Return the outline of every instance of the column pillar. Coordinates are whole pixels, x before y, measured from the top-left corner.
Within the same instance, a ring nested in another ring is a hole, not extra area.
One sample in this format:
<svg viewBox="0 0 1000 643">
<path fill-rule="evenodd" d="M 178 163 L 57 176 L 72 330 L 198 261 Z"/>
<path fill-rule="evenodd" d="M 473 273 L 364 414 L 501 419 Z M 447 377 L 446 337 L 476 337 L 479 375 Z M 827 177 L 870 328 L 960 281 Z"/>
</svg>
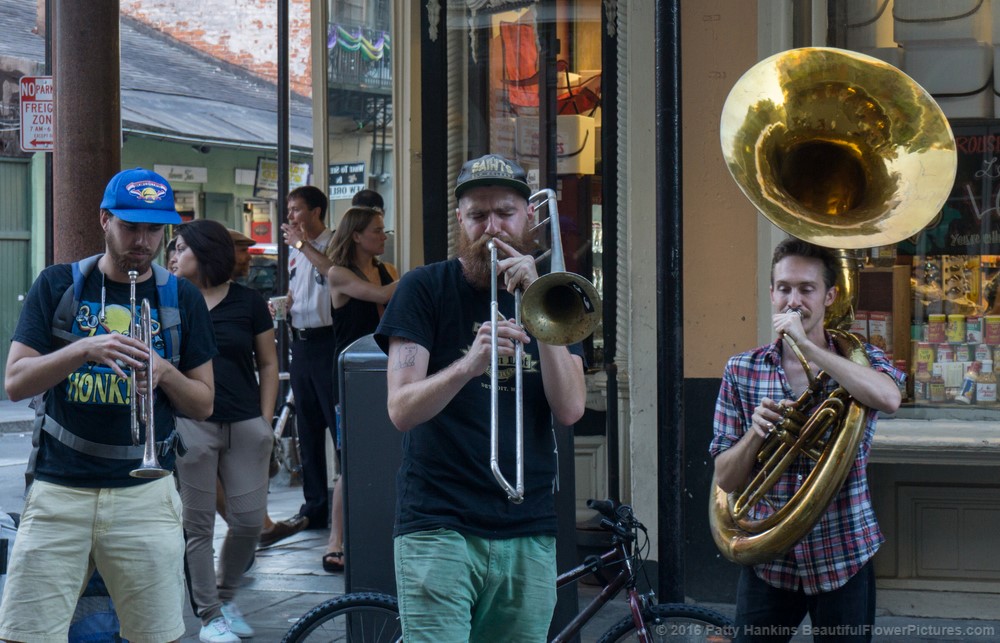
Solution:
<svg viewBox="0 0 1000 643">
<path fill-rule="evenodd" d="M 121 169 L 119 4 L 117 0 L 53 0 L 53 76 L 55 106 L 53 168 L 53 252 L 55 262 L 68 262 L 102 251 L 104 247 L 103 234 L 98 224 L 99 205 L 108 180 Z"/>
</svg>

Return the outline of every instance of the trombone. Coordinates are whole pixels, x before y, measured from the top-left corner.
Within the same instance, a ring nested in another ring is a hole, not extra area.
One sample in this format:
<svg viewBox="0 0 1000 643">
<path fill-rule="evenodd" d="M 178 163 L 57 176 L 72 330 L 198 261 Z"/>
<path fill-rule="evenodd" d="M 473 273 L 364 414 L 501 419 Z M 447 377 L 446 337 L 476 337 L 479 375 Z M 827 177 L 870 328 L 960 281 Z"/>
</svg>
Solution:
<svg viewBox="0 0 1000 643">
<path fill-rule="evenodd" d="M 145 391 L 139 394 L 136 368 L 131 369 L 130 380 L 130 405 L 132 441 L 134 445 L 139 445 L 141 426 L 145 426 L 145 438 L 143 459 L 139 467 L 129 472 L 132 477 L 152 479 L 168 476 L 170 472 L 159 465 L 156 455 L 156 446 L 154 412 L 154 392 L 152 380 L 152 326 L 150 304 L 149 300 L 144 298 L 140 305 L 139 320 L 136 319 L 136 289 L 137 271 L 128 271 L 130 285 L 130 336 L 144 343 L 146 350 L 146 364 L 147 376 L 145 384 Z"/>
<path fill-rule="evenodd" d="M 592 283 L 580 275 L 566 271 L 561 241 L 556 193 L 551 189 L 544 189 L 532 195 L 528 200 L 529 204 L 546 203 L 548 218 L 534 226 L 533 231 L 548 223 L 550 227 L 551 243 L 547 254 L 551 254 L 551 267 L 549 273 L 536 279 L 522 294 L 520 287 L 514 291 L 515 323 L 523 326 L 537 340 L 546 344 L 563 346 L 577 343 L 592 334 L 600 323 L 600 297 Z M 491 268 L 491 366 L 490 371 L 491 399 L 490 468 L 499 485 L 507 494 L 511 503 L 520 504 L 524 500 L 523 424 L 523 345 L 515 341 L 515 454 L 516 484 L 512 484 L 502 473 L 499 463 L 499 400 L 498 381 L 499 359 L 497 327 L 496 320 L 503 319 L 498 310 L 498 259 L 496 244 L 491 240 L 487 245 L 490 252 Z"/>
</svg>

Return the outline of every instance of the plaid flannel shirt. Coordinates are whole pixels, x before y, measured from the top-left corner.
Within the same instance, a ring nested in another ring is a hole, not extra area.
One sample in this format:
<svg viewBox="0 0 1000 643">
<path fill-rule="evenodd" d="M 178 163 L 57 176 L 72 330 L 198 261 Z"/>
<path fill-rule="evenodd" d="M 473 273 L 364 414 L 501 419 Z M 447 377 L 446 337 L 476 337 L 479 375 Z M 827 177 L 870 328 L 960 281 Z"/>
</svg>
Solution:
<svg viewBox="0 0 1000 643">
<path fill-rule="evenodd" d="M 810 595 L 834 590 L 844 585 L 874 554 L 884 540 L 873 511 L 866 472 L 878 411 L 869 409 L 865 420 L 864 437 L 845 484 L 810 533 L 779 559 L 755 566 L 756 575 L 772 586 L 791 591 L 801 588 Z M 709 451 L 714 458 L 737 442 L 751 425 L 754 409 L 765 396 L 774 400 L 797 399 L 790 388 L 781 365 L 781 341 L 731 357 L 725 369 L 714 416 L 714 435 Z M 777 506 L 781 507 L 801 485 L 816 463 L 800 456 L 778 481 L 770 496 Z M 905 374 L 895 368 L 881 350 L 866 343 L 865 349 L 873 369 L 891 376 L 898 384 L 905 379 Z M 751 518 L 762 518 L 774 511 L 761 501 L 751 513 Z M 832 380 L 827 383 L 823 399 L 838 386 Z M 833 339 L 827 334 L 828 347 L 835 351 Z M 755 464 L 754 473 L 760 468 Z"/>
</svg>

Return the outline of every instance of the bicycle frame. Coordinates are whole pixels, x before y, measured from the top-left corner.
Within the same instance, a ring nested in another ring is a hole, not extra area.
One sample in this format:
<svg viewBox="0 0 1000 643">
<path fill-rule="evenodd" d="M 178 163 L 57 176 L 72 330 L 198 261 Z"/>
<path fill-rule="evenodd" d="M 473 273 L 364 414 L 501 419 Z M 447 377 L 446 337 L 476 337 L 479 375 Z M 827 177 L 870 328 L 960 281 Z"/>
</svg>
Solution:
<svg viewBox="0 0 1000 643">
<path fill-rule="evenodd" d="M 627 597 L 640 642 L 647 640 L 645 624 L 642 614 L 641 600 L 635 586 L 631 557 L 625 542 L 617 542 L 613 548 L 601 555 L 598 560 L 582 564 L 558 576 L 556 582 L 557 588 L 561 588 L 603 568 L 613 564 L 622 563 L 623 568 L 601 591 L 567 626 L 552 639 L 550 643 L 560 643 L 571 640 L 579 634 L 585 624 L 606 604 L 615 598 L 622 589 L 628 588 Z"/>
</svg>

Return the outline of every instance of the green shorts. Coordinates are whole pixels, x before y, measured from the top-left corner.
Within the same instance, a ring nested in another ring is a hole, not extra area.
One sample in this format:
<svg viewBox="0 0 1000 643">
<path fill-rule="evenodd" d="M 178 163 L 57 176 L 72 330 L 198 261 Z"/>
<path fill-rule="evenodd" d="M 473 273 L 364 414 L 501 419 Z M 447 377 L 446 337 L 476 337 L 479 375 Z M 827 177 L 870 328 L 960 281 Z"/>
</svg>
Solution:
<svg viewBox="0 0 1000 643">
<path fill-rule="evenodd" d="M 551 536 L 530 536 L 506 539 L 488 539 L 463 535 L 451 530 L 440 529 L 403 535 L 394 539 L 396 581 L 404 638 L 408 643 L 429 642 L 437 643 L 489 641 L 545 642 L 556 602 L 556 555 L 555 538 Z"/>
</svg>

